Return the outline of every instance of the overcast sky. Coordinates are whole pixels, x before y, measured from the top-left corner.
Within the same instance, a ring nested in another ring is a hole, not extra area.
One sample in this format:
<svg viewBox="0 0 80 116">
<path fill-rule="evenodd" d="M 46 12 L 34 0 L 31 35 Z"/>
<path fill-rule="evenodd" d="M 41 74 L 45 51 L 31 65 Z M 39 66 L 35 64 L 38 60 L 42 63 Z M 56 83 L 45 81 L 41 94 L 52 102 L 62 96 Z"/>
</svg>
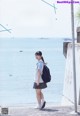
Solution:
<svg viewBox="0 0 80 116">
<path fill-rule="evenodd" d="M 12 33 L 10 35 L 8 32 L 4 32 L 0 33 L 0 37 L 12 37 L 10 36 L 19 37 L 33 37 L 31 38 L 40 37 L 71 37 L 71 22 L 70 9 L 70 5 L 68 4 L 58 4 L 57 5 L 56 0 L 44 0 L 52 4 L 55 3 L 57 10 L 56 14 L 55 15 L 54 9 L 46 4 L 40 0 L 0 0 L 0 23 L 4 25 L 5 27 L 10 28 L 12 29 Z M 75 4 L 75 13 L 77 9 L 78 8 L 78 4 Z M 0 30 L 2 29 L 0 26 Z M 56 19 L 57 17 L 57 21 Z"/>
</svg>

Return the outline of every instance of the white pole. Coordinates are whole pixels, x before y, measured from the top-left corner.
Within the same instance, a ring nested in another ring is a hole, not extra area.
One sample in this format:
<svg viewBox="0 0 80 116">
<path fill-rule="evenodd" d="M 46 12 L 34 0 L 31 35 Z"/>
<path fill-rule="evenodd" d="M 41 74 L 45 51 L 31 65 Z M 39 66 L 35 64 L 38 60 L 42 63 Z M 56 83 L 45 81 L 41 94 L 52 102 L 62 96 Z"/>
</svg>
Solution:
<svg viewBox="0 0 80 116">
<path fill-rule="evenodd" d="M 71 20 L 72 34 L 72 45 L 73 51 L 72 49 L 73 53 L 73 72 L 74 86 L 74 104 L 75 112 L 77 112 L 77 96 L 76 83 L 76 68 L 75 55 L 75 40 L 74 27 L 74 7 L 73 3 L 74 5 L 73 0 L 71 0 Z"/>
</svg>

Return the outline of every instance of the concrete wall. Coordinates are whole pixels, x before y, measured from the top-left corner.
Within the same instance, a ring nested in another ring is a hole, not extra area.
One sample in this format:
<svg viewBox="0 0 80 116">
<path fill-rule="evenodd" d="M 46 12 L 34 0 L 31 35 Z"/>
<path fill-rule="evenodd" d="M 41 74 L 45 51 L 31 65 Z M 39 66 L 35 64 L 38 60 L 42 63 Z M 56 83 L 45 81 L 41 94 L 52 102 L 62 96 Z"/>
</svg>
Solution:
<svg viewBox="0 0 80 116">
<path fill-rule="evenodd" d="M 63 105 L 70 105 L 74 104 L 74 99 L 73 84 L 73 70 L 72 65 L 73 67 L 72 56 L 72 45 L 70 42 L 68 45 L 67 54 L 66 63 L 65 72 L 64 85 L 63 89 L 64 87 L 63 91 L 62 104 Z M 77 101 L 79 105 L 80 98 L 79 94 L 80 88 L 80 44 L 76 44 L 75 46 L 76 52 L 76 65 L 77 79 L 77 93 L 78 101 Z"/>
</svg>

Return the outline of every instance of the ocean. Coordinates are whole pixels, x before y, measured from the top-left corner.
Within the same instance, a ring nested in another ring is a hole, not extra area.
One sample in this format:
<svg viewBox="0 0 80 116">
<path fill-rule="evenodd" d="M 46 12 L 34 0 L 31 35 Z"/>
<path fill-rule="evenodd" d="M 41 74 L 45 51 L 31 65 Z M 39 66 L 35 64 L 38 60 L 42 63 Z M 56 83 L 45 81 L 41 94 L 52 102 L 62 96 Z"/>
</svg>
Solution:
<svg viewBox="0 0 80 116">
<path fill-rule="evenodd" d="M 61 103 L 62 95 L 63 91 L 63 87 L 65 68 L 65 58 L 63 55 L 63 42 L 64 40 L 60 38 L 0 38 L 0 105 L 19 105 L 36 103 L 35 90 L 33 89 L 33 85 L 35 74 L 37 60 L 35 58 L 35 52 L 39 50 L 43 52 L 43 54 L 45 61 L 50 69 L 52 78 L 52 80 L 49 84 L 48 82 L 48 88 L 44 90 L 43 90 L 45 97 L 45 98 L 48 103 L 52 103 L 57 104 Z"/>
</svg>

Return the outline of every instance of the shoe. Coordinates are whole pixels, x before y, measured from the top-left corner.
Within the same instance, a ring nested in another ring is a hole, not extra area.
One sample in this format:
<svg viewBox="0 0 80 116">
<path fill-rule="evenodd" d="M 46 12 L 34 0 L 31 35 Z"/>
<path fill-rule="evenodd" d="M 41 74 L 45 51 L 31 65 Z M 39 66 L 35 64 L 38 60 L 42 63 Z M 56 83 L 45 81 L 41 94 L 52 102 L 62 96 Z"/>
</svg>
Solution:
<svg viewBox="0 0 80 116">
<path fill-rule="evenodd" d="M 46 101 L 44 101 L 41 107 L 42 110 L 45 106 L 46 105 Z"/>
<path fill-rule="evenodd" d="M 36 106 L 35 109 L 41 109 L 41 106 Z"/>
</svg>

